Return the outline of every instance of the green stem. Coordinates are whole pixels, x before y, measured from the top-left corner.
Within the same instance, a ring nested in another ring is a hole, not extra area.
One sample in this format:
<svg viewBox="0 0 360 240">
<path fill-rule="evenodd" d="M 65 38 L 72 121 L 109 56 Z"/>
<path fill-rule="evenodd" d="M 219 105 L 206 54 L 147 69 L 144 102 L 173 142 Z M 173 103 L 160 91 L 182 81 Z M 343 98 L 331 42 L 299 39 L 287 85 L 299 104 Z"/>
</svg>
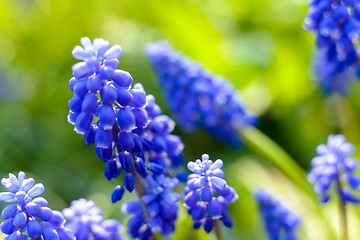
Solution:
<svg viewBox="0 0 360 240">
<path fill-rule="evenodd" d="M 348 240 L 347 214 L 346 209 L 346 203 L 341 196 L 341 190 L 342 188 L 341 183 L 339 177 L 337 177 L 337 188 L 339 199 L 339 217 L 340 235 L 340 239 L 343 240 Z"/>
<path fill-rule="evenodd" d="M 334 129 L 337 131 L 344 132 L 343 130 L 345 129 L 348 122 L 349 115 L 348 108 L 345 101 L 344 101 L 343 97 L 338 94 L 334 93 L 329 98 L 326 103 L 326 107 L 330 110 L 328 110 L 329 114 L 329 118 L 333 124 Z"/>
<path fill-rule="evenodd" d="M 348 233 L 347 228 L 348 230 L 347 223 L 346 205 L 340 196 L 339 203 L 339 212 L 340 216 L 339 217 L 341 232 L 341 240 L 348 240 Z"/>
<path fill-rule="evenodd" d="M 217 240 L 223 240 L 223 237 L 221 231 L 221 227 L 218 220 L 214 220 L 214 227 L 213 225 L 214 233 L 215 235 Z"/>
<path fill-rule="evenodd" d="M 311 186 L 307 180 L 304 171 L 292 157 L 284 151 L 281 147 L 268 137 L 260 131 L 253 127 L 247 127 L 241 128 L 238 132 L 247 147 L 256 153 L 263 156 L 268 162 L 277 168 L 282 172 L 290 179 L 300 188 L 310 195 L 315 196 Z"/>
</svg>

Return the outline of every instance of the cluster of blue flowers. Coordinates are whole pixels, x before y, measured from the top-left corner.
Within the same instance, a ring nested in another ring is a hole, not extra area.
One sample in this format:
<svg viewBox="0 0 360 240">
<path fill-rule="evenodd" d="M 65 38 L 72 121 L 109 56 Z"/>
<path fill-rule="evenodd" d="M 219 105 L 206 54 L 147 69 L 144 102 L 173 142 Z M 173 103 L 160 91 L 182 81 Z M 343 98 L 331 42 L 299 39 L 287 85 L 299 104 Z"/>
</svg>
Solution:
<svg viewBox="0 0 360 240">
<path fill-rule="evenodd" d="M 200 128 L 204 129 L 215 137 L 236 147 L 240 145 L 241 142 L 237 133 L 238 129 L 245 126 L 256 124 L 256 118 L 248 113 L 237 92 L 225 79 L 211 74 L 202 67 L 176 52 L 165 42 L 150 44 L 147 49 L 147 54 L 161 86 L 167 103 L 175 119 L 186 132 L 194 132 Z"/>
<path fill-rule="evenodd" d="M 35 184 L 35 180 L 31 178 L 25 179 L 25 172 L 20 172 L 17 177 L 10 173 L 8 178 L 3 178 L 1 183 L 7 190 L 7 192 L 0 192 L 0 200 L 9 203 L 2 211 L 1 216 L 4 220 L 1 225 L 1 230 L 6 236 L 5 240 L 24 240 L 30 238 L 30 239 L 59 240 L 73 240 L 74 238 L 73 232 L 64 226 L 65 222 L 66 222 L 61 212 L 53 210 L 48 207 L 48 202 L 42 197 L 37 197 L 44 192 L 44 187 L 41 183 Z"/>
<path fill-rule="evenodd" d="M 108 41 L 97 39 L 91 41 L 87 38 L 81 39 L 82 46 L 76 46 L 73 51 L 73 57 L 83 61 L 73 65 L 73 76 L 70 81 L 70 88 L 74 94 L 69 103 L 70 111 L 67 120 L 75 126 L 75 131 L 83 135 L 87 145 L 95 144 L 95 153 L 105 164 L 104 176 L 108 181 L 122 177 L 122 184 L 115 187 L 110 199 L 114 203 L 122 199 L 126 189 L 129 193 L 136 189 L 138 199 L 125 202 L 122 206 L 122 211 L 130 216 L 127 229 L 131 237 L 145 240 L 154 238 L 154 233 L 159 233 L 166 238 L 171 237 L 175 229 L 181 195 L 174 191 L 180 180 L 184 180 L 184 174 L 177 171 L 183 163 L 182 153 L 184 146 L 180 138 L 172 133 L 176 124 L 169 116 L 163 115 L 153 96 L 147 94 L 140 83 L 132 85 L 132 77 L 128 72 L 117 69 L 122 51 L 119 45 L 111 47 Z M 149 45 L 147 52 L 175 117 L 185 129 L 190 132 L 202 127 L 215 136 L 235 146 L 240 144 L 237 131 L 243 127 L 255 123 L 255 118 L 248 114 L 233 88 L 223 79 L 213 76 L 201 67 L 175 52 L 165 42 Z M 72 202 L 70 207 L 61 212 L 50 210 L 44 198 L 38 197 L 44 190 L 43 184 L 34 184 L 34 179 L 25 179 L 25 174 L 20 172 L 18 178 L 11 174 L 1 182 L 9 192 L 0 193 L 0 201 L 11 202 L 3 211 L 1 229 L 7 236 L 6 240 L 30 239 L 70 239 L 121 240 L 121 224 L 115 220 L 104 220 L 100 209 L 95 206 L 94 202 L 81 199 Z M 184 204 L 193 222 L 193 227 L 197 229 L 203 227 L 209 234 L 220 221 L 227 227 L 232 227 L 233 223 L 228 212 L 229 204 L 237 200 L 238 196 L 234 188 L 230 187 L 224 179 L 223 160 L 212 161 L 208 154 L 203 154 L 201 159 L 188 162 L 187 167 L 192 172 L 187 178 L 187 184 L 184 189 Z M 321 201 L 326 202 L 330 197 L 329 190 L 333 184 L 344 202 L 360 202 L 350 190 L 359 189 L 360 179 L 354 175 L 357 165 L 355 160 L 349 157 L 353 152 L 353 146 L 346 142 L 342 135 L 330 136 L 328 145 L 320 145 L 317 150 L 319 155 L 312 160 L 313 168 L 309 175 L 309 180 L 314 183 L 316 192 L 320 194 Z M 255 195 L 269 240 L 281 239 L 296 240 L 295 232 L 300 223 L 300 218 L 280 202 L 272 197 L 264 190 L 258 190 Z"/>
<path fill-rule="evenodd" d="M 74 96 L 69 102 L 70 111 L 68 118 L 69 122 L 75 125 L 75 131 L 83 135 L 87 144 L 95 143 L 95 150 L 100 159 L 106 162 L 104 175 L 107 180 L 117 179 L 123 170 L 123 185 L 117 185 L 111 195 L 111 199 L 114 203 L 120 200 L 126 190 L 131 192 L 136 188 L 140 200 L 135 202 L 143 207 L 140 208 L 143 218 L 136 218 L 136 221 L 142 221 L 147 227 L 138 228 L 138 223 L 134 226 L 134 221 L 129 221 L 128 231 L 135 238 L 147 239 L 154 232 L 161 231 L 163 235 L 168 236 L 174 231 L 178 208 L 174 207 L 179 200 L 178 194 L 170 192 L 177 184 L 178 180 L 169 175 L 177 174 L 172 171 L 183 163 L 182 153 L 184 146 L 180 138 L 172 133 L 175 123 L 171 118 L 161 113 L 160 107 L 156 104 L 154 96 L 146 94 L 141 84 L 135 84 L 131 89 L 132 79 L 129 73 L 122 70 L 117 69 L 119 61 L 116 59 L 121 56 L 121 48 L 117 45 L 110 47 L 109 42 L 101 39 L 95 39 L 92 43 L 87 37 L 81 40 L 82 46 L 74 47 L 73 56 L 83 62 L 78 63 L 73 66 L 73 77 L 70 81 L 70 89 L 74 92 Z M 134 214 L 130 210 L 128 214 Z M 131 202 L 126 204 L 131 206 Z"/>
<path fill-rule="evenodd" d="M 87 240 L 91 239 L 98 240 L 122 240 L 121 233 L 121 226 L 119 222 L 115 220 L 104 220 L 100 209 L 91 201 L 84 199 L 80 199 L 72 202 L 70 208 L 66 208 L 62 212 L 51 210 L 46 199 L 38 196 L 44 192 L 44 186 L 40 183 L 36 184 L 32 178 L 25 179 L 25 172 L 20 172 L 17 177 L 10 173 L 8 178 L 3 178 L 1 183 L 9 192 L 0 192 L 0 200 L 9 203 L 2 211 L 1 216 L 4 220 L 0 227 L 2 232 L 6 235 L 5 240 L 23 240 L 32 239 L 36 240 L 40 239 L 49 240 Z"/>
<path fill-rule="evenodd" d="M 296 240 L 296 230 L 300 223 L 300 219 L 298 215 L 294 213 L 286 207 L 278 200 L 272 197 L 267 191 L 261 189 L 256 191 L 254 195 L 258 205 L 260 212 L 269 240 L 277 240 L 281 239 L 288 240 Z"/>
<path fill-rule="evenodd" d="M 146 180 L 149 164 L 164 168 L 164 172 L 182 163 L 182 156 L 183 144 L 179 137 L 171 134 L 175 124 L 172 119 L 162 114 L 152 95 L 147 96 L 141 84 L 137 83 L 131 88 L 133 80 L 128 72 L 117 69 L 119 63 L 118 59 L 122 53 L 120 45 L 110 47 L 110 43 L 102 39 L 96 39 L 92 42 L 87 38 L 81 38 L 82 47 L 77 45 L 73 51 L 73 57 L 83 61 L 73 65 L 73 77 L 70 81 L 70 89 L 74 92 L 74 96 L 69 102 L 70 111 L 68 117 L 68 121 L 75 125 L 75 131 L 84 135 L 85 140 L 88 145 L 95 143 L 95 150 L 100 159 L 106 162 L 105 177 L 109 180 L 118 178 L 123 169 L 123 184 L 116 186 L 112 195 L 112 202 L 120 201 L 126 188 L 130 193 L 134 190 L 135 182 L 134 178 L 139 176 Z"/>
<path fill-rule="evenodd" d="M 313 183 L 315 192 L 319 194 L 321 202 L 325 203 L 328 202 L 331 196 L 330 191 L 335 191 L 335 194 L 339 196 L 344 203 L 350 202 L 351 203 L 360 203 L 360 197 L 353 192 L 360 189 L 360 178 L 354 174 L 357 168 L 357 160 L 351 157 L 354 151 L 354 146 L 350 143 L 348 143 L 343 135 L 339 134 L 338 135 L 329 135 L 327 144 L 320 144 L 316 150 L 319 155 L 312 159 L 312 169 L 308 176 L 309 180 Z"/>
<path fill-rule="evenodd" d="M 360 4 L 355 1 L 341 0 L 336 0 L 332 1 L 326 0 L 312 0 L 304 24 L 306 30 L 316 32 L 316 42 L 318 49 L 314 59 L 315 72 L 317 73 L 320 85 L 326 93 L 337 92 L 341 94 L 346 94 L 348 89 L 349 84 L 354 75 L 360 77 L 360 72 L 358 43 L 360 39 Z"/>
<path fill-rule="evenodd" d="M 134 84 L 129 72 L 118 69 L 122 48 L 118 45 L 111 46 L 109 42 L 100 38 L 92 41 L 85 36 L 81 41 L 81 46 L 76 46 L 71 54 L 80 61 L 73 66 L 69 86 L 74 95 L 69 102 L 68 121 L 74 125 L 74 130 L 83 136 L 87 145 L 95 144 L 95 153 L 105 164 L 104 176 L 108 181 L 122 177 L 121 184 L 116 186 L 111 195 L 111 201 L 115 203 L 121 200 L 125 192 L 137 191 L 138 199 L 124 202 L 121 210 L 130 217 L 126 228 L 131 237 L 144 240 L 154 239 L 154 233 L 158 233 L 167 238 L 171 237 L 175 230 L 181 195 L 174 190 L 185 175 L 177 171 L 184 162 L 182 155 L 184 145 L 179 136 L 172 134 L 175 127 L 175 121 L 162 113 L 153 96 L 147 95 L 141 83 Z M 235 147 L 241 146 L 239 131 L 244 127 L 256 124 L 257 118 L 248 112 L 235 89 L 224 79 L 208 72 L 200 65 L 173 50 L 166 42 L 149 44 L 146 51 L 170 109 L 175 119 L 187 133 L 203 129 L 215 137 Z M 21 172 L 16 176 L 10 173 L 8 178 L 3 178 L 1 183 L 8 191 L 0 193 L 0 201 L 9 203 L 2 211 L 1 216 L 4 220 L 0 226 L 1 231 L 6 235 L 5 240 L 43 239 L 48 240 L 122 240 L 120 223 L 113 219 L 105 220 L 100 209 L 91 201 L 80 199 L 72 202 L 70 207 L 61 212 L 50 209 L 47 200 L 40 196 L 44 191 L 44 186 L 30 178 L 25 180 L 25 173 Z M 314 59 L 314 65 L 318 80 L 325 93 L 346 93 L 354 75 L 360 77 L 359 45 L 360 41 L 360 3 L 352 0 L 312 0 L 304 25 L 307 30 L 316 32 L 317 49 Z M 238 199 L 236 191 L 224 181 L 223 160 L 212 161 L 206 153 L 201 158 L 186 165 L 192 173 L 187 176 L 183 197 L 184 205 L 193 222 L 193 229 L 204 228 L 205 232 L 219 231 L 217 224 L 221 222 L 225 227 L 232 227 L 233 223 L 228 211 L 230 204 Z M 327 144 L 322 144 L 317 147 L 318 156 L 312 159 L 312 168 L 308 177 L 323 204 L 330 200 L 332 191 L 340 197 L 341 203 L 360 203 L 360 197 L 354 192 L 360 189 L 360 177 L 356 176 L 357 160 L 351 157 L 355 147 L 346 141 L 344 135 L 330 135 Z M 254 194 L 269 240 L 297 240 L 296 231 L 300 224 L 300 217 L 262 188 Z"/>
<path fill-rule="evenodd" d="M 238 196 L 234 189 L 232 187 L 228 186 L 225 180 L 223 180 L 224 173 L 221 169 L 223 165 L 223 161 L 219 159 L 214 162 L 209 159 L 209 155 L 203 153 L 202 160 L 198 159 L 194 162 L 190 161 L 187 165 L 188 169 L 193 172 L 193 173 L 188 176 L 187 185 L 184 190 L 184 203 L 188 210 L 188 212 L 191 216 L 194 223 L 194 228 L 199 228 L 203 226 L 206 232 L 210 232 L 213 228 L 214 220 L 221 220 L 225 226 L 230 227 L 232 226 L 232 221 L 227 212 L 229 204 L 237 200 Z"/>
</svg>

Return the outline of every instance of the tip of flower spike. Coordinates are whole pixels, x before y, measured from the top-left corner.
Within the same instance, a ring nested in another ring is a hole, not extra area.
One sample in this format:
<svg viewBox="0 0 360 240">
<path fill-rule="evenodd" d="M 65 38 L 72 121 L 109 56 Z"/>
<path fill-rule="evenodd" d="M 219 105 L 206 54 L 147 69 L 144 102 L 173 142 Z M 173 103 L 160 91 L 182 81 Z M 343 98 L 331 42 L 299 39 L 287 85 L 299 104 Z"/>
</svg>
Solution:
<svg viewBox="0 0 360 240">
<path fill-rule="evenodd" d="M 332 188 L 340 182 L 340 188 L 336 191 L 341 193 L 347 191 L 346 197 L 343 193 L 339 197 L 343 199 L 344 202 L 358 203 L 352 200 L 358 198 L 352 191 L 358 189 L 360 184 L 360 180 L 355 174 L 357 166 L 356 161 L 351 156 L 354 151 L 354 146 L 350 143 L 346 142 L 346 139 L 344 135 L 339 134 L 337 135 L 329 135 L 327 144 L 320 144 L 316 149 L 318 155 L 311 160 L 312 168 L 308 175 L 308 179 L 314 186 L 314 190 L 319 196 L 320 202 L 327 203 L 330 199 L 330 192 Z M 339 169 L 343 169 L 340 172 Z"/>
</svg>

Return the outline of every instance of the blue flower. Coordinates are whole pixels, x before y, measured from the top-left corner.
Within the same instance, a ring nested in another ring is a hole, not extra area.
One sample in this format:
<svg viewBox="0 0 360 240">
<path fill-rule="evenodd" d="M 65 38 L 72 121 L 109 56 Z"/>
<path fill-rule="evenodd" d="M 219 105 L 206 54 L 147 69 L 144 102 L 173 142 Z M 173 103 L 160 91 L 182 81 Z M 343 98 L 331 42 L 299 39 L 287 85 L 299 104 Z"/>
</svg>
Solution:
<svg viewBox="0 0 360 240">
<path fill-rule="evenodd" d="M 107 180 L 123 178 L 122 185 L 116 186 L 111 196 L 113 202 L 119 201 L 122 197 L 125 190 L 132 192 L 135 187 L 135 178 L 134 174 L 138 174 L 141 178 L 146 178 L 148 174 L 148 168 L 152 162 L 156 163 L 164 167 L 166 171 L 179 165 L 182 161 L 182 155 L 183 145 L 181 140 L 178 136 L 171 134 L 175 125 L 172 119 L 162 114 L 152 95 L 147 96 L 142 85 L 138 83 L 131 88 L 133 80 L 128 72 L 117 69 L 119 63 L 118 59 L 122 54 L 121 47 L 117 45 L 110 47 L 109 42 L 102 39 L 96 39 L 92 42 L 87 38 L 81 39 L 82 46 L 76 46 L 73 51 L 73 57 L 83 61 L 73 66 L 73 77 L 70 81 L 70 89 L 75 93 L 69 102 L 70 111 L 67 120 L 74 125 L 77 133 L 83 134 L 87 145 L 95 143 L 95 151 L 99 158 L 106 163 L 104 175 Z"/>
<path fill-rule="evenodd" d="M 295 232 L 300 223 L 300 217 L 294 213 L 287 208 L 278 200 L 272 197 L 269 193 L 262 189 L 256 191 L 255 196 L 260 212 L 264 226 L 268 235 L 268 240 L 282 240 L 280 239 L 289 240 L 297 240 Z"/>
<path fill-rule="evenodd" d="M 227 212 L 229 204 L 237 200 L 238 196 L 234 189 L 227 185 L 226 181 L 222 179 L 224 174 L 221 169 L 223 165 L 223 161 L 219 159 L 213 162 L 206 153 L 202 155 L 202 160 L 198 159 L 194 162 L 189 162 L 187 166 L 189 170 L 194 173 L 188 176 L 187 185 L 184 190 L 184 203 L 194 223 L 194 228 L 200 228 L 203 224 L 205 231 L 210 232 L 213 227 L 213 221 L 219 219 L 225 226 L 230 227 L 232 226 L 232 221 Z"/>
<path fill-rule="evenodd" d="M 220 139 L 234 146 L 239 146 L 241 142 L 236 131 L 240 128 L 256 122 L 256 119 L 247 112 L 236 91 L 225 79 L 213 75 L 208 72 L 201 66 L 172 50 L 168 44 L 160 42 L 149 45 L 147 49 L 147 54 L 161 86 L 167 103 L 175 119 L 185 131 L 190 132 L 203 128 L 215 137 Z"/>
<path fill-rule="evenodd" d="M 78 200 L 72 201 L 70 208 L 66 208 L 62 211 L 64 216 L 67 221 L 66 226 L 67 227 L 72 230 L 77 240 L 86 240 L 90 239 L 99 240 L 119 240 L 123 239 L 120 234 L 122 226 L 118 221 L 112 219 L 104 220 L 101 210 L 96 206 L 94 202 L 82 198 Z"/>
<path fill-rule="evenodd" d="M 325 85 L 325 92 L 337 92 L 341 94 L 346 94 L 343 85 L 351 83 L 348 79 L 352 77 L 354 71 L 358 77 L 360 76 L 359 59 L 357 44 L 360 39 L 359 30 L 360 32 L 360 4 L 355 1 L 349 1 L 337 0 L 333 1 L 325 0 L 312 0 L 304 24 L 306 30 L 316 32 L 316 43 L 323 56 L 319 59 L 315 59 L 315 61 L 324 61 L 320 64 L 318 64 L 318 68 L 327 68 L 319 75 L 321 87 Z M 346 76 L 345 83 L 338 84 L 339 78 Z"/>
<path fill-rule="evenodd" d="M 162 236 L 167 237 L 171 236 L 175 229 L 175 224 L 178 214 L 178 202 L 180 199 L 180 194 L 170 191 L 177 186 L 178 182 L 177 178 L 170 178 L 163 175 L 156 176 L 150 175 L 146 178 L 147 182 L 146 193 L 142 195 L 140 200 L 136 201 L 129 201 L 124 204 L 122 208 L 123 212 L 130 215 L 134 215 L 129 219 L 128 228 L 130 234 L 133 238 L 148 239 L 152 232 L 160 232 Z"/>
<path fill-rule="evenodd" d="M 318 155 L 311 160 L 312 168 L 308 176 L 309 181 L 314 185 L 314 190 L 320 197 L 320 201 L 324 203 L 328 202 L 331 196 L 330 191 L 334 191 L 341 199 L 345 203 L 349 202 L 354 203 L 360 203 L 360 198 L 352 193 L 360 188 L 360 178 L 354 174 L 357 168 L 357 160 L 351 157 L 354 151 L 354 146 L 350 143 L 348 143 L 343 135 L 339 134 L 338 135 L 329 135 L 327 144 L 320 144 L 316 150 Z"/>
<path fill-rule="evenodd" d="M 70 240 L 74 239 L 74 235 L 69 229 L 64 227 L 65 220 L 62 214 L 58 211 L 54 211 L 47 207 L 48 203 L 43 197 L 37 197 L 44 192 L 44 187 L 41 183 L 35 184 L 34 179 L 31 178 L 25 179 L 25 172 L 19 172 L 18 177 L 10 173 L 8 178 L 3 178 L 1 183 L 9 192 L 0 192 L 0 201 L 11 203 L 3 209 L 1 216 L 4 220 L 1 225 L 1 230 L 6 236 L 5 240 L 22 240 L 30 238 L 30 239 L 61 240 Z"/>
</svg>

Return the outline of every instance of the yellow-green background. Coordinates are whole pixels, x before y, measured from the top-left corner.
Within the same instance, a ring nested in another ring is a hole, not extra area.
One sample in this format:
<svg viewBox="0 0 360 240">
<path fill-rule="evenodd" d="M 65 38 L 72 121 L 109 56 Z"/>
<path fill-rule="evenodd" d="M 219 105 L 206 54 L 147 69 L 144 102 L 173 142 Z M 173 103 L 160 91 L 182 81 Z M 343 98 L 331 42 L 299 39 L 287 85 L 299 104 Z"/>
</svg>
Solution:
<svg viewBox="0 0 360 240">
<path fill-rule="evenodd" d="M 155 95 L 164 112 L 168 113 L 157 82 L 144 52 L 145 45 L 154 41 L 165 40 L 191 58 L 202 63 L 209 71 L 224 76 L 236 87 L 251 111 L 259 115 L 260 122 L 258 127 L 291 154 L 307 172 L 317 144 L 325 142 L 328 134 L 342 131 L 356 146 L 360 144 L 358 84 L 353 86 L 347 99 L 325 97 L 317 87 L 310 71 L 311 54 L 314 48 L 314 35 L 302 30 L 302 23 L 307 10 L 307 0 L 259 0 L 255 1 L 241 0 L 126 0 L 63 1 L 57 0 L 0 0 L 0 177 L 6 177 L 9 172 L 16 173 L 21 170 L 46 186 L 45 196 L 53 209 L 61 209 L 69 205 L 70 201 L 83 197 L 94 200 L 103 210 L 105 216 L 120 219 L 125 226 L 126 220 L 120 210 L 120 204 L 111 205 L 109 196 L 116 182 L 107 182 L 103 176 L 104 165 L 96 156 L 92 146 L 85 146 L 82 136 L 76 134 L 66 119 L 68 108 L 67 103 L 72 94 L 67 84 L 71 76 L 71 66 L 77 61 L 71 57 L 71 51 L 83 36 L 104 38 L 114 44 L 120 44 L 124 50 L 120 62 L 120 68 L 130 72 L 136 82 L 143 83 L 148 94 Z M 202 153 L 209 153 L 213 159 L 220 158 L 224 160 L 225 177 L 229 184 L 235 187 L 241 198 L 230 207 L 230 213 L 234 221 L 234 229 L 223 229 L 226 239 L 265 239 L 252 194 L 257 187 L 264 187 L 277 196 L 302 217 L 302 224 L 299 230 L 300 239 L 336 239 L 337 223 L 336 200 L 326 206 L 318 206 L 315 199 L 306 195 L 263 159 L 245 147 L 241 150 L 234 150 L 202 133 L 187 135 L 176 129 L 185 142 L 184 154 L 187 161 L 199 158 Z M 173 239 L 208 239 L 202 231 L 188 231 L 192 228 L 181 205 L 182 213 L 178 223 L 178 233 Z M 350 226 L 353 239 L 359 237 L 359 223 L 356 207 L 350 207 Z"/>
</svg>

